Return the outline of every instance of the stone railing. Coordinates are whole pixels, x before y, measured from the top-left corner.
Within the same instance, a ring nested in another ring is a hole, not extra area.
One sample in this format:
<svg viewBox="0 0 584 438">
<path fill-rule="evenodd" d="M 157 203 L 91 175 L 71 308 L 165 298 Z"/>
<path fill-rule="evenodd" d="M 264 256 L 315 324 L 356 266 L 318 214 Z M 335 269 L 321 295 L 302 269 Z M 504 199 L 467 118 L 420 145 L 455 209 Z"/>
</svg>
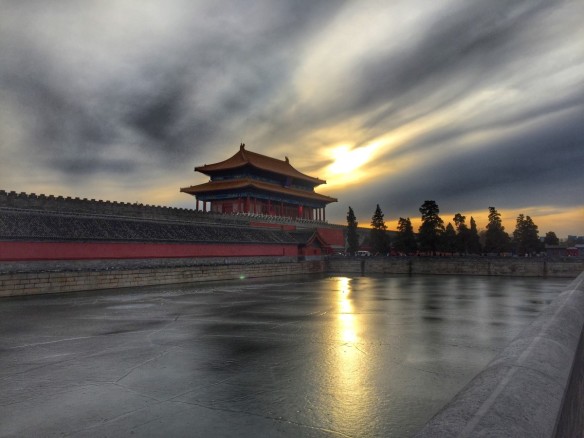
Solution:
<svg viewBox="0 0 584 438">
<path fill-rule="evenodd" d="M 584 347 L 582 340 L 584 324 L 584 273 L 582 273 L 516 338 L 415 436 L 419 438 L 456 437 L 580 437 L 584 428 L 584 412 L 582 408 L 584 401 Z"/>
</svg>

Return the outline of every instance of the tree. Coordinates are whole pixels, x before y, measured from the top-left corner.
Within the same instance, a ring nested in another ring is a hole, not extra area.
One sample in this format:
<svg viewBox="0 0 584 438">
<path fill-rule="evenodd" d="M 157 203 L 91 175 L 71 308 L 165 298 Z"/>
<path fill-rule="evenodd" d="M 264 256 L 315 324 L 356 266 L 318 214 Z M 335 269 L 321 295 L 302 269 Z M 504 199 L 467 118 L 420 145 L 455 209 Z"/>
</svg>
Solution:
<svg viewBox="0 0 584 438">
<path fill-rule="evenodd" d="M 417 245 L 415 236 L 411 222 L 410 218 L 405 219 L 400 217 L 398 221 L 397 234 L 393 244 L 394 249 L 400 252 L 408 254 L 413 253 L 417 250 Z"/>
<path fill-rule="evenodd" d="M 559 245 L 559 239 L 553 231 L 550 231 L 546 233 L 544 240 L 544 244 L 547 245 Z"/>
<path fill-rule="evenodd" d="M 477 228 L 476 223 L 473 217 L 471 215 L 470 222 L 470 227 L 468 235 L 468 252 L 471 254 L 480 254 L 482 251 L 479 234 Z"/>
<path fill-rule="evenodd" d="M 519 214 L 516 221 L 516 227 L 513 233 L 513 242 L 517 255 L 531 254 L 537 252 L 541 249 L 541 244 L 538 233 L 538 228 L 533 221 L 530 216 L 524 216 L 523 214 Z"/>
<path fill-rule="evenodd" d="M 347 215 L 347 250 L 350 255 L 354 255 L 358 251 L 359 245 L 359 240 L 357 232 L 358 223 L 355 215 L 353 210 L 349 205 L 349 209 Z"/>
<path fill-rule="evenodd" d="M 495 207 L 489 207 L 489 213 L 486 233 L 485 248 L 486 253 L 495 253 L 499 254 L 506 251 L 508 247 L 510 239 L 508 234 L 504 231 L 505 229 L 502 223 L 501 216 Z"/>
<path fill-rule="evenodd" d="M 469 235 L 470 231 L 466 225 L 465 222 L 466 217 L 458 213 L 454 216 L 453 220 L 455 224 L 457 233 L 456 236 L 456 250 L 461 254 L 467 254 L 470 252 L 469 247 Z"/>
<path fill-rule="evenodd" d="M 422 223 L 419 229 L 419 237 L 420 249 L 423 251 L 430 251 L 435 256 L 438 248 L 441 234 L 444 232 L 444 224 L 439 215 L 439 208 L 435 201 L 427 200 L 422 205 L 419 210 L 422 216 Z"/>
<path fill-rule="evenodd" d="M 389 239 L 386 232 L 387 228 L 384 221 L 384 215 L 381 210 L 379 204 L 377 204 L 376 209 L 372 217 L 371 224 L 370 239 L 371 237 L 371 245 L 374 253 L 382 254 L 386 254 L 389 250 Z"/>
<path fill-rule="evenodd" d="M 441 236 L 441 250 L 448 253 L 452 254 L 456 252 L 457 246 L 457 237 L 456 232 L 451 222 L 449 222 Z"/>
</svg>

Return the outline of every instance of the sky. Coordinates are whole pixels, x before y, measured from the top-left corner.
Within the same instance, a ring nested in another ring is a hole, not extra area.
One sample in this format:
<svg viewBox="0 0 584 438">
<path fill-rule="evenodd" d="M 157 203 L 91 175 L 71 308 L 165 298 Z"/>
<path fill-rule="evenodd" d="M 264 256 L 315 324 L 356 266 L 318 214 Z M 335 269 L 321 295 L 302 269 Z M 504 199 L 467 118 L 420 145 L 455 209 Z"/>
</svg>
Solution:
<svg viewBox="0 0 584 438">
<path fill-rule="evenodd" d="M 178 188 L 206 182 L 208 177 L 193 172 L 195 166 L 222 161 L 235 153 L 243 141 L 249 150 L 282 159 L 287 155 L 297 170 L 328 181 L 316 191 L 339 199 L 327 208 L 328 222 L 345 223 L 348 206 L 353 207 L 360 225 L 368 226 L 376 206 L 380 205 L 390 230 L 396 228 L 398 217 L 410 217 L 416 226 L 419 222 L 419 208 L 426 199 L 436 201 L 447 224 L 458 211 L 485 227 L 490 205 L 501 211 L 507 231 L 512 232 L 518 213 L 532 216 L 542 235 L 553 230 L 559 237 L 584 233 L 584 1 L 460 0 L 325 1 L 117 0 L 60 1 L 4 0 L 0 2 L 0 189 L 27 192 L 194 208 L 194 199 Z"/>
</svg>

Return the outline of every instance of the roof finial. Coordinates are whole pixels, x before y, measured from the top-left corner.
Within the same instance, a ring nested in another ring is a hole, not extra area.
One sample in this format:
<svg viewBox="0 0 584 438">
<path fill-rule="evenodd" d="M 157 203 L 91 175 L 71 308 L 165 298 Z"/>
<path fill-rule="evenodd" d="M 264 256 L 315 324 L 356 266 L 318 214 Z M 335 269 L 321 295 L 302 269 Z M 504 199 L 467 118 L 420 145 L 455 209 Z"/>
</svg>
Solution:
<svg viewBox="0 0 584 438">
<path fill-rule="evenodd" d="M 241 142 L 240 145 L 240 150 L 244 150 L 245 148 L 245 143 Z"/>
<path fill-rule="evenodd" d="M 289 163 L 289 159 L 288 156 L 285 156 L 285 162 L 288 163 Z"/>
</svg>

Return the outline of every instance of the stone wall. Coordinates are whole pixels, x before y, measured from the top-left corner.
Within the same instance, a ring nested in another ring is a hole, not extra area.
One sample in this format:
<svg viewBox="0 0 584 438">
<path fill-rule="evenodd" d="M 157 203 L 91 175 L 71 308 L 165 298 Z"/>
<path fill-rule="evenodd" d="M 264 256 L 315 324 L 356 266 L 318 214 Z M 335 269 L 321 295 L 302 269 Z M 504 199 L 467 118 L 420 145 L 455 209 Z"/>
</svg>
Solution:
<svg viewBox="0 0 584 438">
<path fill-rule="evenodd" d="M 392 258 L 370 257 L 359 257 L 355 258 L 341 257 L 334 257 L 329 260 L 328 267 L 329 272 L 333 273 L 362 274 L 387 274 L 476 275 L 547 277 L 559 277 L 574 278 L 584 270 L 584 260 L 580 259 L 550 260 L 543 258 L 493 258 L 431 257 Z"/>
<path fill-rule="evenodd" d="M 0 190 L 0 208 L 24 209 L 48 212 L 71 213 L 89 215 L 105 215 L 160 220 L 173 220 L 203 222 L 218 224 L 240 225 L 247 226 L 252 225 L 264 227 L 268 222 L 277 225 L 291 225 L 295 227 L 324 227 L 343 230 L 347 227 L 341 225 L 329 224 L 324 221 L 315 221 L 254 214 L 220 214 L 199 211 L 192 209 L 153 205 L 81 198 L 50 195 Z"/>
<path fill-rule="evenodd" d="M 241 224 L 250 223 L 245 218 L 237 216 L 223 216 L 189 209 L 121 202 L 59 196 L 29 193 L 0 190 L 0 207 L 35 210 L 48 212 L 75 213 L 79 214 L 119 216 L 154 219 L 166 219 L 216 223 L 218 221 L 224 223 Z"/>
<path fill-rule="evenodd" d="M 0 240 L 27 241 L 74 241 L 97 242 L 103 241 L 112 242 L 171 242 L 184 243 L 191 242 L 296 244 L 295 240 L 287 233 L 279 230 L 222 224 L 213 224 L 204 222 L 160 220 L 97 215 L 81 215 L 77 213 L 57 212 L 42 212 L 31 210 L 0 208 Z"/>
<path fill-rule="evenodd" d="M 294 256 L 271 257 L 232 257 L 147 259 L 40 261 L 3 262 L 0 266 L 0 297 L 20 295 L 25 295 L 165 284 L 236 279 L 242 277 L 264 277 L 324 272 L 334 275 L 404 274 L 495 275 L 528 276 L 545 276 L 541 264 L 521 260 L 498 260 L 494 261 L 455 259 L 447 262 L 443 260 L 398 258 L 394 259 L 374 258 L 336 258 L 298 262 Z M 555 262 L 547 261 L 547 277 L 574 277 L 584 270 L 584 262 Z M 505 267 L 505 262 L 514 263 L 511 267 Z"/>
<path fill-rule="evenodd" d="M 56 270 L 50 270 L 51 264 L 46 264 L 34 270 L 17 271 L 19 270 L 0 272 L 0 297 L 28 295 L 129 287 L 223 280 L 303 274 L 320 273 L 325 272 L 325 262 L 317 260 L 302 262 L 278 261 L 270 262 L 265 259 L 251 259 L 243 261 L 226 259 L 216 260 L 191 260 L 191 264 L 165 266 L 163 261 L 158 267 L 154 264 L 130 266 L 126 263 L 93 265 L 89 264 L 62 265 Z"/>
</svg>

